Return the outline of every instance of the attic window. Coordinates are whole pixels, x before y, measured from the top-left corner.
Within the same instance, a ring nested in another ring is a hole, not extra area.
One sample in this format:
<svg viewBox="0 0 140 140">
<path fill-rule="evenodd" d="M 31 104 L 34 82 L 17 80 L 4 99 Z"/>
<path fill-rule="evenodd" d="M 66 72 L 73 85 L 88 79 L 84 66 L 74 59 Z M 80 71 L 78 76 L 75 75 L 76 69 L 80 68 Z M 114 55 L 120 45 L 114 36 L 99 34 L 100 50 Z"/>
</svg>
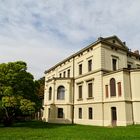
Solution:
<svg viewBox="0 0 140 140">
<path fill-rule="evenodd" d="M 113 43 L 115 43 L 115 40 L 113 40 Z"/>
</svg>

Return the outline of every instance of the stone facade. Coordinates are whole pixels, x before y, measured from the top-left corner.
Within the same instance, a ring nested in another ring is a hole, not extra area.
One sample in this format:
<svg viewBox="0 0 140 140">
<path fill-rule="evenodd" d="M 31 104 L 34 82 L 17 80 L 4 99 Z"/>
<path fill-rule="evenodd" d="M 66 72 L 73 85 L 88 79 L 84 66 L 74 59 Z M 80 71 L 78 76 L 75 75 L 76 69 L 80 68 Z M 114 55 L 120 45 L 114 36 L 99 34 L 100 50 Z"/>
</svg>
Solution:
<svg viewBox="0 0 140 140">
<path fill-rule="evenodd" d="M 140 124 L 140 109 L 139 111 L 140 103 L 140 56 L 138 51 L 131 52 L 125 44 L 116 36 L 110 36 L 112 37 L 103 38 L 101 37 L 95 42 L 57 64 L 45 72 L 45 84 L 44 105 L 44 109 L 43 120 L 52 123 L 71 123 L 92 125 L 107 126 L 115 125 L 120 126 L 125 126 L 131 124 Z"/>
</svg>

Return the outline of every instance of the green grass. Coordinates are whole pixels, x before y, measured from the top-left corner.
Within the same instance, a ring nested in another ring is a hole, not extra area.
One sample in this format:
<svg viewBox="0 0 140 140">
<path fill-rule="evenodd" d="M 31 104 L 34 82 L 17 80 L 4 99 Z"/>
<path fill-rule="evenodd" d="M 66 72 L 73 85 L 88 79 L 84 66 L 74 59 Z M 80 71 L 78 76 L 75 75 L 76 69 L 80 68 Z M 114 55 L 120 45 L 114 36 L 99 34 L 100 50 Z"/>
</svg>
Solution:
<svg viewBox="0 0 140 140">
<path fill-rule="evenodd" d="M 92 126 L 76 125 L 72 125 L 54 124 L 50 124 L 42 122 L 34 121 L 30 122 L 15 123 L 12 127 L 2 127 L 4 126 L 0 125 L 0 140 L 140 140 L 140 125 L 131 126 L 123 127 L 116 127 L 112 128 L 102 127 Z"/>
</svg>

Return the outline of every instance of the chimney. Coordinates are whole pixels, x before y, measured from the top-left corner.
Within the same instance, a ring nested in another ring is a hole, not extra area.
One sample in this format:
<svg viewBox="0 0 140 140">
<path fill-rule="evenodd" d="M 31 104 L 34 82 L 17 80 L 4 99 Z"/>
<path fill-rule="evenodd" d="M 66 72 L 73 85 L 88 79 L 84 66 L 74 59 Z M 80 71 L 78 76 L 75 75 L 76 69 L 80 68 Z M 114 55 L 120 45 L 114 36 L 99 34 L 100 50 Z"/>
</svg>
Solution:
<svg viewBox="0 0 140 140">
<path fill-rule="evenodd" d="M 102 40 L 103 38 L 104 37 L 99 37 L 98 40 Z"/>
<path fill-rule="evenodd" d="M 134 53 L 139 55 L 139 50 L 135 50 Z"/>
<path fill-rule="evenodd" d="M 126 45 L 126 42 L 123 42 L 124 45 Z"/>
</svg>

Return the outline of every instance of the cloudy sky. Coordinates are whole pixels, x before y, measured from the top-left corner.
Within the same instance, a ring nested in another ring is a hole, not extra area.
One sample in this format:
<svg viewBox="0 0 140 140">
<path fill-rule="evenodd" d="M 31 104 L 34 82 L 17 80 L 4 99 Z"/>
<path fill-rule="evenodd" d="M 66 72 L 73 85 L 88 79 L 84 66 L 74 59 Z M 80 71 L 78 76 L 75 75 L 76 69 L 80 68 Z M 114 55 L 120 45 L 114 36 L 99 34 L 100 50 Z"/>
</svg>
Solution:
<svg viewBox="0 0 140 140">
<path fill-rule="evenodd" d="M 117 35 L 122 41 L 126 41 L 128 47 L 133 50 L 140 49 L 140 0 L 0 0 L 0 63 L 5 63 L 5 62 L 21 60 L 25 61 L 28 65 L 28 69 L 35 77 L 37 79 L 44 76 L 44 71 L 52 66 L 59 61 L 75 52 L 89 44 L 93 42 L 100 36 L 104 37 L 108 36 Z"/>
</svg>

